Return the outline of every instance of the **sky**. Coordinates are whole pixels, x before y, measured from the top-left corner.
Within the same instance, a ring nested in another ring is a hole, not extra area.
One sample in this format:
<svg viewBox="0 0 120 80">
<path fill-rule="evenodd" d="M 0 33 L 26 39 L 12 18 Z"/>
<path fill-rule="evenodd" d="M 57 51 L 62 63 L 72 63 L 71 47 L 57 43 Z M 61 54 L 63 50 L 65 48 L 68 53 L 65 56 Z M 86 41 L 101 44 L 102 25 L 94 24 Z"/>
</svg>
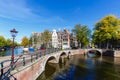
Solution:
<svg viewBox="0 0 120 80">
<path fill-rule="evenodd" d="M 30 36 L 32 32 L 44 32 L 44 30 L 48 29 L 51 31 L 54 29 L 58 30 L 61 29 L 67 29 L 71 31 L 77 23 L 78 24 L 87 25 L 92 31 L 96 22 L 97 22 L 105 16 L 113 14 L 119 18 L 120 18 L 120 1 L 118 0 L 0 0 L 0 35 L 5 36 L 3 37 L 12 39 L 11 38 L 10 30 L 14 28 L 18 31 L 18 33 L 15 40 L 16 40 L 19 44 L 24 36 L 30 37 Z"/>
</svg>

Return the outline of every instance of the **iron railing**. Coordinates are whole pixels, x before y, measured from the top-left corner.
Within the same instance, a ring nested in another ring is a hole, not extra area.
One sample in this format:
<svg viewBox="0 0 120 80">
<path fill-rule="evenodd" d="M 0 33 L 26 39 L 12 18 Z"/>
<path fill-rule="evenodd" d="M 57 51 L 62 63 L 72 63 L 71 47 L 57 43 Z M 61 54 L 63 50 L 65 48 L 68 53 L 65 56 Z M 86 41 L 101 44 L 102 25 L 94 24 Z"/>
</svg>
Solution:
<svg viewBox="0 0 120 80">
<path fill-rule="evenodd" d="M 45 50 L 39 50 L 33 53 L 29 53 L 21 55 L 20 55 L 16 58 L 14 64 L 13 62 L 13 65 L 11 61 L 13 60 L 5 60 L 1 62 L 0 63 L 0 80 L 10 80 L 8 78 L 12 76 L 10 73 L 12 70 L 17 69 L 19 68 L 27 65 L 40 58 L 41 57 L 54 52 L 60 51 L 62 49 L 47 49 Z"/>
</svg>

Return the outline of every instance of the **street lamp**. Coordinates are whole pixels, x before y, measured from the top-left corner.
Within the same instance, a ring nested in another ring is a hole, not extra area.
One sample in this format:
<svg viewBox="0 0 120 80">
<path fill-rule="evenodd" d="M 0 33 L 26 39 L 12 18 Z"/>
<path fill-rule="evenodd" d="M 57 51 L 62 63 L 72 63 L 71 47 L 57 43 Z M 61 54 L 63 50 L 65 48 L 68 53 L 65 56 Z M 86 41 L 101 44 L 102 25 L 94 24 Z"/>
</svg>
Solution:
<svg viewBox="0 0 120 80">
<path fill-rule="evenodd" d="M 12 47 L 12 57 L 11 55 L 12 65 L 14 62 L 14 40 L 18 32 L 18 31 L 15 30 L 17 29 L 14 29 L 10 30 L 12 38 L 13 38 Z"/>
</svg>

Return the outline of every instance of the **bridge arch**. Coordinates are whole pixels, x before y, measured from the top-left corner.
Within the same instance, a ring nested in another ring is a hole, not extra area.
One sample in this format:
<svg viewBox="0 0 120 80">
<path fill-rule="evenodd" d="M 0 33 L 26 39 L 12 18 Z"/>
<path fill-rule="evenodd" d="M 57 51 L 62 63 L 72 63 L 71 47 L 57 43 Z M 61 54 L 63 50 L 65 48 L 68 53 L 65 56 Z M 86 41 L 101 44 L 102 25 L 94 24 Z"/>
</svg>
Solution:
<svg viewBox="0 0 120 80">
<path fill-rule="evenodd" d="M 62 52 L 59 57 L 63 56 L 67 56 L 67 53 L 66 52 Z"/>
<path fill-rule="evenodd" d="M 59 51 L 61 52 L 57 52 L 53 54 L 49 55 L 48 55 L 43 58 L 41 63 L 43 64 L 39 65 L 43 67 L 39 67 L 44 71 L 45 71 L 46 66 L 48 62 L 53 63 L 59 63 L 60 62 L 60 58 L 61 56 L 63 60 L 62 60 L 64 63 L 64 58 L 68 58 L 66 57 L 70 56 L 68 55 L 72 53 L 69 51 L 61 51 L 63 52 Z"/>
<path fill-rule="evenodd" d="M 58 61 L 56 57 L 54 56 L 50 56 L 45 60 L 43 66 L 44 64 L 44 69 L 45 71 L 46 64 L 49 62 L 53 63 L 57 63 Z"/>
<path fill-rule="evenodd" d="M 102 53 L 98 50 L 94 50 L 96 51 L 96 55 L 100 55 L 101 57 Z"/>
<path fill-rule="evenodd" d="M 85 51 L 85 54 L 88 54 L 88 52 L 95 51 L 96 53 L 96 55 L 98 55 L 102 56 L 102 50 L 96 49 L 89 49 Z"/>
</svg>

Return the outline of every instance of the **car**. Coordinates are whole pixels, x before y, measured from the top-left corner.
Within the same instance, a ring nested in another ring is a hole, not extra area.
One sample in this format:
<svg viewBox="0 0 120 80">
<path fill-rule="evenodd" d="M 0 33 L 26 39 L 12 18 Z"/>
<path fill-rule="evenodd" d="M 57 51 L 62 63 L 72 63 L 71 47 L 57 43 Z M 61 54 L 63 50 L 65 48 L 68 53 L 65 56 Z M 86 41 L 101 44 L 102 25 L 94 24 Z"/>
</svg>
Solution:
<svg viewBox="0 0 120 80">
<path fill-rule="evenodd" d="M 78 49 L 78 47 L 74 47 L 76 46 L 72 47 L 72 49 Z"/>
<path fill-rule="evenodd" d="M 45 48 L 40 48 L 40 50 L 45 50 Z"/>
</svg>

